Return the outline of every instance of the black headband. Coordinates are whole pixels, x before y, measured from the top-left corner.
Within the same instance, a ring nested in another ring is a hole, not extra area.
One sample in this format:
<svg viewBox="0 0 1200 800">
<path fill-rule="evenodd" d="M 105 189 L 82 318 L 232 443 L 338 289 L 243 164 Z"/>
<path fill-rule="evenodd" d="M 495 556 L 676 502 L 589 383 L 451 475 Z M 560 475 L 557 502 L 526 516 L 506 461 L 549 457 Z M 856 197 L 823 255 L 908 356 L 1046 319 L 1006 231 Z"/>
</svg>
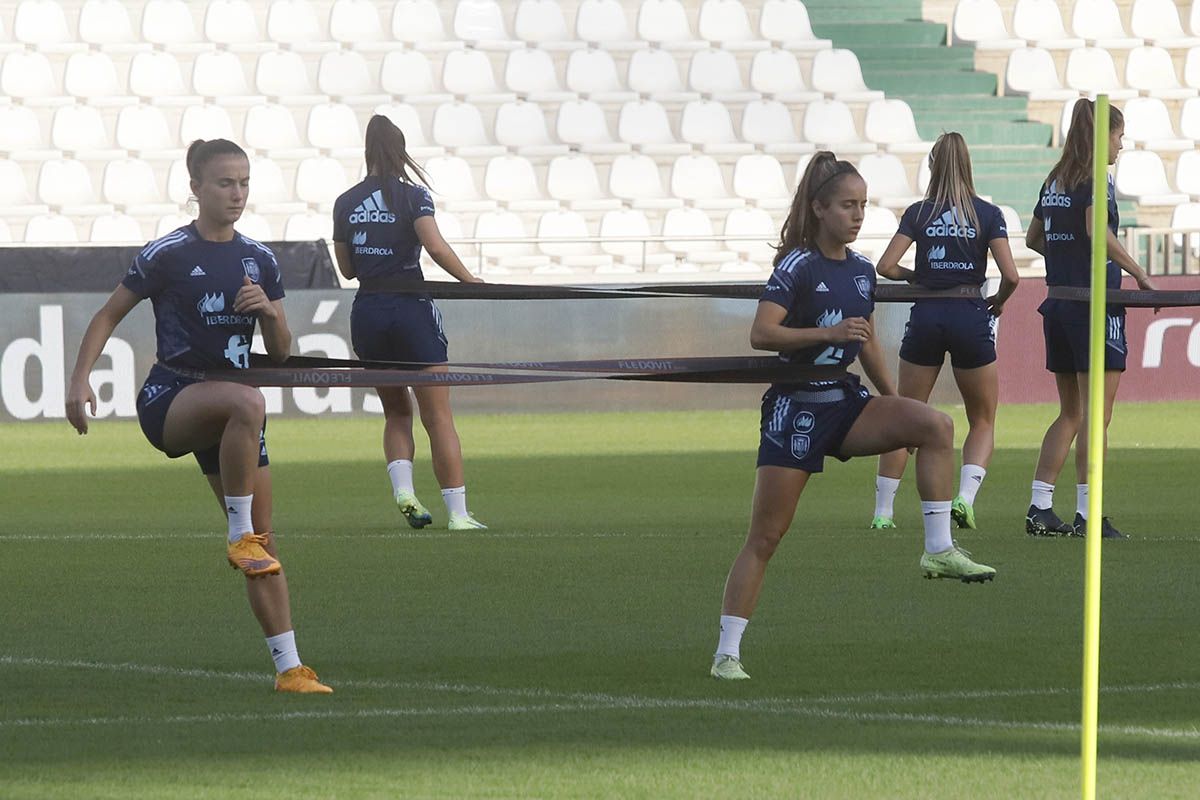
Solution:
<svg viewBox="0 0 1200 800">
<path fill-rule="evenodd" d="M 856 172 L 855 166 L 845 161 L 835 161 L 835 170 L 818 184 L 813 190 L 811 196 L 814 199 L 819 196 L 820 191 L 833 180 L 842 175 Z"/>
</svg>

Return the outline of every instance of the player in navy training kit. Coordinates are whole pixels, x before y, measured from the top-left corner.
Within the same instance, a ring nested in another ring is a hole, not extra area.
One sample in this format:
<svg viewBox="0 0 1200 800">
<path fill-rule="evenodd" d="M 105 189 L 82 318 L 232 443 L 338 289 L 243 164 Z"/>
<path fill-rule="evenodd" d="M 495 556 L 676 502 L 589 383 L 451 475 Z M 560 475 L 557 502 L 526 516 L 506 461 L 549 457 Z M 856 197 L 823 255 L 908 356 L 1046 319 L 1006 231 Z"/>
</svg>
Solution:
<svg viewBox="0 0 1200 800">
<path fill-rule="evenodd" d="M 422 245 L 442 268 L 462 282 L 481 282 L 466 269 L 441 235 L 434 219 L 434 207 L 428 189 L 410 180 L 409 171 L 424 181 L 424 174 L 407 153 L 403 133 L 387 118 L 376 114 L 367 125 L 365 148 L 368 176 L 337 199 L 334 208 L 334 243 L 338 268 L 347 279 L 359 278 L 361 291 L 355 297 L 351 320 L 352 344 L 361 359 L 423 363 L 432 371 L 446 371 L 447 343 L 439 311 L 428 294 L 389 291 L 406 283 L 423 281 L 419 259 Z M 453 420 L 448 387 L 427 385 L 413 388 L 430 443 L 433 468 L 442 489 L 450 530 L 486 529 L 467 509 L 460 441 Z M 423 528 L 433 517 L 416 497 L 413 482 L 412 403 L 408 387 L 377 388 L 385 414 L 384 449 L 394 500 L 412 528 Z"/>
<path fill-rule="evenodd" d="M 1031 494 L 1031 503 L 1026 519 L 1026 533 L 1037 536 L 1085 535 L 1088 510 L 1087 435 L 1075 435 L 1087 429 L 1089 342 L 1089 303 L 1048 298 L 1040 305 L 1046 349 L 1046 368 L 1054 373 L 1061 409 L 1043 438 Z M 1090 287 L 1092 222 L 1094 102 L 1082 98 L 1076 103 L 1062 155 L 1042 186 L 1026 238 L 1028 245 L 1045 256 L 1047 286 Z M 1126 366 L 1125 307 L 1109 303 L 1106 312 L 1104 421 L 1107 430 L 1122 372 Z M 1121 245 L 1116 236 L 1119 220 L 1111 176 L 1107 185 L 1108 211 L 1106 286 L 1110 289 L 1120 288 L 1122 270 L 1134 277 L 1140 289 L 1155 288 L 1145 272 Z M 1052 506 L 1054 484 L 1066 460 L 1073 440 L 1076 448 L 1077 502 L 1075 520 L 1069 525 L 1057 517 Z M 1108 162 L 1114 164 L 1122 145 L 1124 122 L 1120 109 L 1110 107 Z M 1125 538 L 1105 517 L 1101 527 L 1105 538 Z"/>
<path fill-rule="evenodd" d="M 137 409 L 142 430 L 152 444 L 171 458 L 193 453 L 225 513 L 228 527 L 227 560 L 245 574 L 251 607 L 262 628 L 276 667 L 278 692 L 331 693 L 299 659 L 291 619 L 287 583 L 278 560 L 271 523 L 271 481 L 264 434 L 265 402 L 258 389 L 232 382 L 197 380 L 194 370 L 247 369 L 256 322 L 261 322 L 264 344 L 273 361 L 287 359 L 292 339 L 281 302 L 284 293 L 274 255 L 267 247 L 238 233 L 234 227 L 245 205 L 249 184 L 249 162 L 242 148 L 226 140 L 196 141 L 188 148 L 187 165 L 199 210 L 196 221 L 145 246 L 126 276 L 90 324 L 81 343 L 67 399 L 67 417 L 80 434 L 88 432 L 87 408 L 94 414 L 96 399 L 89 382 L 90 372 L 117 325 L 142 299 L 151 298 L 156 320 L 157 358 L 138 396 Z"/>
<path fill-rule="evenodd" d="M 943 133 L 930 152 L 931 180 L 924 200 L 909 207 L 878 265 L 879 275 L 895 280 L 907 280 L 927 289 L 945 289 L 961 286 L 982 287 L 986 281 L 987 257 L 990 249 L 1002 276 L 998 292 L 992 297 L 917 300 L 912 307 L 900 350 L 899 394 L 927 403 L 944 362 L 947 351 L 950 355 L 954 377 L 964 401 L 970 431 L 964 443 L 959 488 L 951 510 L 953 520 L 961 528 L 976 528 L 974 502 L 994 450 L 994 427 L 999 388 L 995 346 L 996 320 L 1019 280 L 1007 238 L 1007 231 L 1002 210 L 975 195 L 969 152 L 960 133 Z M 881 456 L 876 484 L 876 506 L 871 528 L 893 528 L 893 501 L 909 455 L 905 449 Z M 915 241 L 917 247 L 915 271 L 899 266 L 899 260 Z"/>
<path fill-rule="evenodd" d="M 993 579 L 996 570 L 974 562 L 954 545 L 949 532 L 953 461 L 953 425 L 949 417 L 921 402 L 895 396 L 872 325 L 874 274 L 871 261 L 845 247 L 857 238 L 866 202 L 866 185 L 852 165 L 823 150 L 813 157 L 798 188 L 777 249 L 775 269 L 760 300 L 749 338 L 753 348 L 779 352 L 782 358 L 794 364 L 848 366 L 857 358 L 881 396 L 873 398 L 854 375 L 840 379 L 772 385 L 763 397 L 757 474 L 749 533 L 728 575 L 723 598 L 719 643 L 709 674 L 724 681 L 749 678 L 740 663 L 740 640 L 758 599 L 768 562 L 792 522 L 800 495 L 812 474 L 822 471 L 826 455 L 842 460 L 909 447 L 918 447 L 917 468 L 925 522 L 925 553 L 919 562 L 926 577 L 981 581 Z"/>
</svg>

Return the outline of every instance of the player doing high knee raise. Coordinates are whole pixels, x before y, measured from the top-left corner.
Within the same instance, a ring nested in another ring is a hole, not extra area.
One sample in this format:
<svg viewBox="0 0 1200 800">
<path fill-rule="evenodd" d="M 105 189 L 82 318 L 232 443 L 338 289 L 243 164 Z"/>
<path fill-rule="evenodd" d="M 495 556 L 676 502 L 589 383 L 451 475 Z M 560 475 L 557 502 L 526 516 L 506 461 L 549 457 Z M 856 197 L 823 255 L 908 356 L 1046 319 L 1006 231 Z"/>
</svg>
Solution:
<svg viewBox="0 0 1200 800">
<path fill-rule="evenodd" d="M 987 254 L 991 252 L 1002 275 L 998 292 L 990 298 L 945 298 L 917 300 L 912 307 L 900 350 L 898 394 L 927 403 L 948 352 L 950 356 L 954 377 L 964 401 L 970 431 L 964 441 L 958 493 L 951 507 L 952 519 L 961 528 L 976 528 L 974 502 L 994 449 L 994 429 L 998 392 L 996 357 L 996 321 L 1019 280 L 1007 238 L 1006 227 L 1001 209 L 975 195 L 969 152 L 961 135 L 952 131 L 938 138 L 929 155 L 931 178 L 925 199 L 909 207 L 877 266 L 877 274 L 895 280 L 905 280 L 928 289 L 946 289 L 964 285 L 982 287 L 986 280 Z M 881 456 L 876 481 L 876 506 L 871 528 L 893 528 L 893 501 L 908 459 L 908 450 L 900 449 Z M 899 259 L 916 242 L 915 271 L 900 266 Z"/>
<path fill-rule="evenodd" d="M 96 398 L 88 380 L 91 370 L 117 325 L 142 299 L 151 298 L 156 321 L 157 359 L 141 389 L 136 403 L 140 425 L 149 442 L 172 458 L 193 453 L 228 519 L 227 561 L 245 574 L 251 608 L 263 629 L 276 669 L 277 691 L 331 693 L 299 659 L 292 625 L 287 582 L 277 556 L 271 521 L 271 480 L 265 440 L 265 403 L 258 389 L 233 382 L 196 380 L 188 371 L 247 368 L 256 323 L 261 322 L 264 342 L 272 360 L 286 360 L 292 340 L 281 301 L 284 293 L 273 251 L 234 230 L 247 201 L 250 167 L 245 152 L 231 141 L 194 141 L 187 151 L 187 166 L 198 207 L 197 220 L 147 245 L 136 258 L 127 275 L 91 321 L 81 343 L 67 398 L 67 418 L 80 434 L 88 432 L 87 408 L 94 414 Z"/>
<path fill-rule="evenodd" d="M 855 456 L 875 455 L 906 447 L 917 447 L 917 479 L 925 519 L 925 550 L 919 564 L 926 577 L 981 581 L 993 579 L 996 570 L 972 561 L 951 539 L 950 518 L 953 463 L 953 424 L 949 417 L 916 400 L 895 396 L 871 322 L 875 276 L 872 262 L 846 247 L 857 238 L 866 205 L 866 184 L 852 165 L 825 151 L 816 154 L 806 169 L 781 232 L 772 275 L 763 292 L 749 336 L 753 348 L 778 352 L 784 360 L 797 365 L 850 365 L 857 357 L 881 397 L 872 397 L 853 374 L 840 379 L 773 384 L 763 396 L 758 464 L 749 531 L 727 577 L 722 606 L 720 638 L 710 673 L 718 679 L 748 679 L 740 663 L 740 640 L 759 596 L 768 563 L 793 519 L 800 496 L 812 474 L 821 472 L 827 454 L 843 461 Z"/>
</svg>

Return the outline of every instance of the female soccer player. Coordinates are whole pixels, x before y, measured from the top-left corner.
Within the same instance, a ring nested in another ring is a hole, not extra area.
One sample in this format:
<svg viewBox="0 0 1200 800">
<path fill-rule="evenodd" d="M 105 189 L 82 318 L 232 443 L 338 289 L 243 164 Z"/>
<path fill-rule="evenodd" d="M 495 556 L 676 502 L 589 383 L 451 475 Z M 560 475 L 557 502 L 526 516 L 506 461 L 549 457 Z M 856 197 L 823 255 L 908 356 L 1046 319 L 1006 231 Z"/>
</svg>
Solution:
<svg viewBox="0 0 1200 800">
<path fill-rule="evenodd" d="M 916 400 L 895 396 L 872 325 L 874 270 L 869 260 L 845 246 L 857 238 L 866 202 L 866 184 L 853 166 L 825 150 L 814 155 L 804 174 L 781 232 L 773 273 L 760 300 L 750 334 L 751 347 L 778 352 L 793 365 L 849 365 L 857 358 L 881 396 L 873 398 L 853 374 L 841 379 L 772 385 L 763 397 L 757 474 L 748 536 L 730 571 L 724 590 L 719 643 L 710 672 L 715 679 L 748 679 L 740 661 L 740 640 L 758 599 L 768 561 L 791 524 L 800 495 L 812 474 L 821 472 L 827 454 L 844 461 L 854 456 L 875 455 L 906 447 L 917 447 L 917 479 L 925 520 L 925 552 L 919 562 L 926 577 L 981 581 L 993 579 L 996 570 L 974 562 L 952 542 L 950 520 L 953 461 L 953 424 L 949 417 Z"/>
<path fill-rule="evenodd" d="M 1086 302 L 1047 299 L 1041 304 L 1047 368 L 1055 377 L 1061 410 L 1043 439 L 1032 487 L 1031 503 L 1026 519 L 1026 532 L 1032 536 L 1085 535 L 1088 499 L 1086 435 L 1075 438 L 1078 430 L 1087 430 L 1089 339 L 1089 308 Z M 1047 286 L 1090 287 L 1091 266 L 1094 102 L 1082 98 L 1075 104 L 1062 155 L 1043 184 L 1026 239 L 1028 245 L 1045 256 Z M 1119 383 L 1126 364 L 1125 307 L 1109 303 L 1106 314 L 1104 425 L 1107 432 Z M 1106 285 L 1110 289 L 1120 288 L 1122 270 L 1131 274 L 1141 289 L 1155 288 L 1146 273 L 1124 249 L 1115 235 L 1120 220 L 1111 175 L 1107 187 L 1108 216 Z M 1068 525 L 1055 514 L 1052 507 L 1054 485 L 1070 450 L 1072 440 L 1076 440 L 1077 510 L 1072 524 Z M 1110 108 L 1108 163 L 1113 165 L 1122 146 L 1123 116 L 1117 107 Z M 1105 517 L 1101 527 L 1104 538 L 1125 538 Z"/>
<path fill-rule="evenodd" d="M 995 340 L 996 320 L 1019 280 L 1007 238 L 1006 222 L 1000 209 L 975 195 L 968 147 L 959 132 L 943 133 L 930 152 L 931 180 L 924 200 L 909 207 L 878 265 L 877 274 L 895 280 L 907 280 L 927 289 L 942 289 L 965 285 L 982 287 L 986 280 L 987 256 L 990 249 L 1002 276 L 997 294 L 987 299 L 930 299 L 914 302 L 901 346 L 898 387 L 899 395 L 927 402 L 949 351 L 955 380 L 963 399 L 970 429 L 963 446 L 958 494 L 950 507 L 953 520 L 960 528 L 976 528 L 973 505 L 994 448 L 994 429 L 998 392 Z M 881 455 L 876 483 L 876 506 L 871 528 L 893 528 L 893 501 L 908 459 L 907 449 Z M 917 244 L 915 271 L 899 266 L 899 260 L 913 243 Z"/>
<path fill-rule="evenodd" d="M 361 359 L 428 363 L 430 371 L 447 371 L 448 349 L 439 311 L 428 295 L 371 290 L 424 279 L 419 262 L 422 245 L 443 269 L 461 282 L 482 282 L 466 269 L 440 233 L 434 218 L 434 206 L 427 188 L 414 182 L 413 176 L 429 184 L 423 172 L 407 153 L 403 132 L 387 118 L 376 114 L 368 123 L 365 139 L 366 178 L 339 197 L 334 206 L 334 243 L 339 270 L 348 279 L 359 278 L 361 290 L 355 297 L 351 319 L 352 344 Z M 442 488 L 450 530 L 487 529 L 468 512 L 460 443 L 452 415 L 448 387 L 427 385 L 413 388 L 423 424 L 429 436 L 434 473 Z M 408 387 L 377 388 L 385 414 L 383 448 L 396 505 L 414 529 L 431 524 L 432 516 L 415 495 L 413 481 L 413 411 Z"/>
<path fill-rule="evenodd" d="M 288 356 L 292 338 L 281 301 L 284 293 L 273 251 L 234 230 L 249 195 L 249 163 L 243 149 L 228 140 L 193 141 L 186 154 L 190 185 L 199 206 L 197 220 L 145 246 L 123 280 L 90 322 L 82 340 L 70 384 L 66 408 L 69 421 L 80 434 L 88 433 L 87 407 L 94 415 L 96 402 L 88 375 L 119 322 L 142 300 L 150 297 L 155 312 L 158 362 L 150 371 L 136 402 L 139 421 L 148 441 L 172 459 L 192 452 L 227 516 L 227 560 L 245 574 L 250 606 L 263 630 L 275 665 L 277 692 L 332 693 L 298 657 L 291 617 L 287 582 L 279 562 L 271 522 L 271 480 L 264 435 L 265 406 L 262 394 L 255 388 L 231 382 L 194 380 L 189 370 L 248 368 L 250 344 L 259 320 L 269 357 L 282 363 Z"/>
</svg>

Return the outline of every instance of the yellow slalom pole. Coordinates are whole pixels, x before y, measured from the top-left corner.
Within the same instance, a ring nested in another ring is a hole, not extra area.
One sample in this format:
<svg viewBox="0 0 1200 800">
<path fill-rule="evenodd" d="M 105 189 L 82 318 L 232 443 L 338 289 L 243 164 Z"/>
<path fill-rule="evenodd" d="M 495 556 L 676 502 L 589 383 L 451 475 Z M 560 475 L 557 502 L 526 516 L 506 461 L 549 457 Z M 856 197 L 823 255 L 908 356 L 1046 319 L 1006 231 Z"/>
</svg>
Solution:
<svg viewBox="0 0 1200 800">
<path fill-rule="evenodd" d="M 1086 532 L 1086 558 L 1082 730 L 1082 800 L 1095 800 L 1096 790 L 1101 582 L 1101 541 L 1104 441 L 1104 427 L 1106 308 L 1107 215 L 1108 210 L 1107 181 L 1109 124 L 1108 95 L 1100 94 L 1096 98 L 1093 159 L 1092 250 L 1088 392 L 1088 447 L 1087 480 L 1089 488 L 1088 514 Z"/>
</svg>

